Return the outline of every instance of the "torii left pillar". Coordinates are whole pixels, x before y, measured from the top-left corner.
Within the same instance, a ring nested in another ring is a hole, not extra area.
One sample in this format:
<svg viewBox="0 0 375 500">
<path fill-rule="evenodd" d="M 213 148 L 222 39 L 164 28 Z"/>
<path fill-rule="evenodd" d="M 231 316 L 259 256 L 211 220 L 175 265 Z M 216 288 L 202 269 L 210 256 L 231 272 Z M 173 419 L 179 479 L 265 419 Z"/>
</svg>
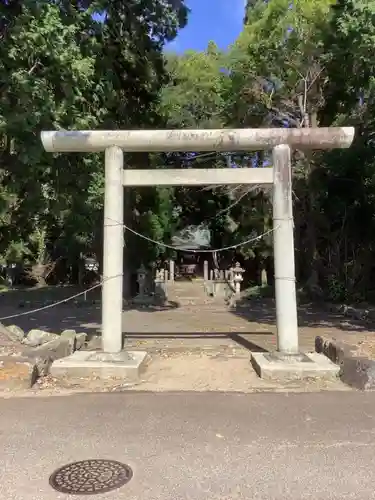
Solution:
<svg viewBox="0 0 375 500">
<path fill-rule="evenodd" d="M 104 227 L 102 305 L 102 350 L 107 353 L 118 353 L 122 350 L 123 344 L 122 336 L 123 282 L 124 212 L 123 202 L 124 198 L 124 191 L 122 179 L 123 171 L 123 150 L 117 146 L 110 146 L 105 151 L 105 186 L 104 209 Z"/>
</svg>

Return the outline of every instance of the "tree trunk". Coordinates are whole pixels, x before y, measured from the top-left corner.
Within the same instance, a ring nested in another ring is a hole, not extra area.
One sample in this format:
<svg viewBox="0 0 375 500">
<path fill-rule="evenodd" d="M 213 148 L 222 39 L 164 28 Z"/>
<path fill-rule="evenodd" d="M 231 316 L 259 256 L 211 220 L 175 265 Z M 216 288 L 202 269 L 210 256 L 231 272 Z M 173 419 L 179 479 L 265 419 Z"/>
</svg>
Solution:
<svg viewBox="0 0 375 500">
<path fill-rule="evenodd" d="M 319 256 L 317 244 L 317 239 L 315 223 L 315 191 L 313 183 L 313 177 L 315 169 L 315 164 L 313 160 L 313 153 L 306 155 L 307 164 L 306 179 L 307 194 L 305 200 L 305 207 L 307 246 L 307 255 L 306 264 L 308 267 L 308 277 L 306 282 L 306 286 L 311 295 L 321 297 L 322 293 L 323 293 L 319 282 Z M 313 112 L 308 118 L 306 125 L 310 127 L 317 127 L 317 113 Z"/>
</svg>

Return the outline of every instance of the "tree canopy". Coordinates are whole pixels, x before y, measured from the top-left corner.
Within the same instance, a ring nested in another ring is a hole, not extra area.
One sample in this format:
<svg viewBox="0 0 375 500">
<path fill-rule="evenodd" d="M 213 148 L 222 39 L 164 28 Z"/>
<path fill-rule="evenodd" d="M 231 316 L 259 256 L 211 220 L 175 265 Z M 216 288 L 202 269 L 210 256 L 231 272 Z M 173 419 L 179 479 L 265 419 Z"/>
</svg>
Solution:
<svg viewBox="0 0 375 500">
<path fill-rule="evenodd" d="M 374 90 L 375 0 L 249 0 L 244 13 L 244 28 L 233 45 L 223 52 L 211 41 L 205 51 L 177 54 L 164 49 L 188 20 L 188 10 L 183 2 L 156 0 L 0 0 L 0 121 L 1 141 L 0 164 L 0 263 L 23 262 L 45 266 L 59 259 L 72 267 L 81 253 L 93 252 L 100 256 L 103 197 L 103 161 L 101 155 L 53 155 L 44 153 L 38 136 L 42 129 L 281 127 L 297 128 L 317 126 L 354 125 L 357 133 L 352 148 L 346 151 L 293 153 L 293 176 L 295 227 L 295 247 L 299 286 L 310 294 L 340 300 L 370 300 L 373 293 L 374 245 L 372 238 L 375 217 Z M 202 190 L 153 188 L 128 190 L 125 197 L 125 222 L 155 240 L 169 243 L 177 232 L 193 224 L 210 228 L 214 247 L 226 246 L 267 231 L 273 225 L 269 192 L 257 188 L 223 187 Z M 176 168 L 270 166 L 270 151 L 243 154 L 207 154 L 127 155 L 126 164 L 156 169 L 169 164 Z M 240 259 L 252 281 L 272 283 L 272 235 L 226 255 L 229 260 Z M 131 272 L 142 262 L 147 264 L 169 254 L 162 248 L 127 235 L 127 269 Z"/>
</svg>

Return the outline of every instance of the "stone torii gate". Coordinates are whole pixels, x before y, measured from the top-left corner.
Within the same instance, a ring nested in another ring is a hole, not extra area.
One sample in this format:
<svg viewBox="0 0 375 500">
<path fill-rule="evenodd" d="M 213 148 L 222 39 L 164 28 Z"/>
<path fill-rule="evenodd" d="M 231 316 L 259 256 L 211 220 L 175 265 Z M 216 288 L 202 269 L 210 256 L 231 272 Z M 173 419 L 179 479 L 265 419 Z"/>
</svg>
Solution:
<svg viewBox="0 0 375 500">
<path fill-rule="evenodd" d="M 83 152 L 105 152 L 104 247 L 103 258 L 102 311 L 102 354 L 114 355 L 122 351 L 122 288 L 124 232 L 123 227 L 124 216 L 123 211 L 124 186 L 171 186 L 184 185 L 189 186 L 255 184 L 273 184 L 273 221 L 277 341 L 277 352 L 284 356 L 299 356 L 295 274 L 292 197 L 291 149 L 319 149 L 348 148 L 354 139 L 354 127 L 341 128 L 269 129 L 143 130 L 117 131 L 46 131 L 41 133 L 41 139 L 46 152 Z M 233 152 L 270 149 L 273 153 L 273 168 L 172 169 L 142 170 L 123 168 L 123 152 L 204 152 L 208 151 Z"/>
</svg>

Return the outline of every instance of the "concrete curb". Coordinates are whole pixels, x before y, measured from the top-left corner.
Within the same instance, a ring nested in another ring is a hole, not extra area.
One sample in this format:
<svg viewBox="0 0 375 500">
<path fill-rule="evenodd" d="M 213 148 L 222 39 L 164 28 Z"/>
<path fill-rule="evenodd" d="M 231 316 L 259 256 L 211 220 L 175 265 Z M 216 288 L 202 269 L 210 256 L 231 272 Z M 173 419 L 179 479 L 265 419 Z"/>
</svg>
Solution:
<svg viewBox="0 0 375 500">
<path fill-rule="evenodd" d="M 339 376 L 342 381 L 350 386 L 360 390 L 371 390 L 375 389 L 375 361 L 367 357 L 358 354 L 358 346 L 347 344 L 331 338 L 325 338 L 321 336 L 317 336 L 315 340 L 315 348 L 316 352 L 321 353 L 328 357 L 333 362 L 340 366 Z"/>
</svg>

